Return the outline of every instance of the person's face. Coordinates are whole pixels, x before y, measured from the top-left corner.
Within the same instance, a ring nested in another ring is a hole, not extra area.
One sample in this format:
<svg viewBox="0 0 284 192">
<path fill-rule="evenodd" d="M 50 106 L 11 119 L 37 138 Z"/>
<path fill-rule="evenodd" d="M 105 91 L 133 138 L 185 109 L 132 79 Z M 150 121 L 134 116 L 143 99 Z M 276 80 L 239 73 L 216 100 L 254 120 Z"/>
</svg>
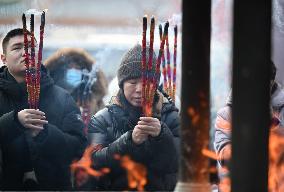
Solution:
<svg viewBox="0 0 284 192">
<path fill-rule="evenodd" d="M 6 53 L 1 55 L 1 58 L 3 62 L 8 68 L 9 71 L 15 78 L 24 77 L 25 75 L 26 66 L 25 68 L 24 46 L 24 36 L 22 35 L 17 35 L 19 36 L 12 37 L 8 42 L 6 50 Z M 35 61 L 37 62 L 37 53 L 36 51 L 35 58 L 36 59 Z"/>
<path fill-rule="evenodd" d="M 142 105 L 142 78 L 138 78 L 134 79 L 126 80 L 123 84 L 123 86 L 124 94 L 128 102 L 133 106 L 137 107 L 141 107 Z"/>
</svg>

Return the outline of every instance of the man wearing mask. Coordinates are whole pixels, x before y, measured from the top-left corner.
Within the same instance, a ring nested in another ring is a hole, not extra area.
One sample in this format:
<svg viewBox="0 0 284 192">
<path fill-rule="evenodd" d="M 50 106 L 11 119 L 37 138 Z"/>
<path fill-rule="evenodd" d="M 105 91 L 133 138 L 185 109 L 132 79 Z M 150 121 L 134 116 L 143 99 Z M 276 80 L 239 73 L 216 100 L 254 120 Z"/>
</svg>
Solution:
<svg viewBox="0 0 284 192">
<path fill-rule="evenodd" d="M 41 65 L 41 76 L 40 89 L 39 110 L 29 109 L 27 95 L 25 79 L 24 42 L 23 29 L 19 28 L 9 31 L 2 41 L 3 54 L 1 56 L 4 65 L 0 70 L 0 143 L 2 152 L 3 166 L 3 173 L 1 190 L 71 190 L 70 173 L 70 164 L 75 160 L 79 159 L 83 153 L 87 142 L 87 140 L 83 132 L 83 124 L 79 110 L 71 96 L 64 90 L 54 85 L 53 80 L 49 77 L 45 68 Z M 30 34 L 28 31 L 28 38 L 30 41 Z"/>
</svg>

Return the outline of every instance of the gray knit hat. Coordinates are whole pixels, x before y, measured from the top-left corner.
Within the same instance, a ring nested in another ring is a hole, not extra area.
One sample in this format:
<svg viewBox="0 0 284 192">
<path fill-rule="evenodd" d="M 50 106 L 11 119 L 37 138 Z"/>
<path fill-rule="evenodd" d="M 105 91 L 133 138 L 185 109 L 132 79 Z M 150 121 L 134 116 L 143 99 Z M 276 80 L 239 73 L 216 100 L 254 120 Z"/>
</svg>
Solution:
<svg viewBox="0 0 284 192">
<path fill-rule="evenodd" d="M 142 46 L 138 44 L 126 52 L 122 59 L 121 63 L 119 67 L 117 75 L 118 79 L 118 84 L 121 89 L 123 86 L 123 82 L 126 80 L 138 78 L 142 77 Z M 154 69 L 156 68 L 156 61 L 157 59 L 155 54 L 153 50 L 153 60 L 152 64 Z M 147 45 L 146 50 L 146 63 L 148 63 L 149 57 L 149 48 Z M 154 72 L 152 72 L 151 76 L 154 75 Z"/>
</svg>

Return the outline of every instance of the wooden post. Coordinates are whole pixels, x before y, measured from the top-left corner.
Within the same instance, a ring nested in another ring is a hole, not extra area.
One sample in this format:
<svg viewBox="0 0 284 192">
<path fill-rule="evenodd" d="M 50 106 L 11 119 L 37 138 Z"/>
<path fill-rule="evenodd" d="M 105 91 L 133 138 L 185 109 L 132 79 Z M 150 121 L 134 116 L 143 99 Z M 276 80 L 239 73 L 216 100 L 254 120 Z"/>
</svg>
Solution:
<svg viewBox="0 0 284 192">
<path fill-rule="evenodd" d="M 270 54 L 271 32 L 271 0 L 245 1 L 236 1 L 234 3 L 233 52 L 233 86 L 232 131 L 232 165 L 231 169 L 232 183 L 232 192 L 252 192 L 267 191 L 268 171 L 268 135 L 270 120 L 269 115 L 269 107 L 270 93 L 269 88 L 270 62 L 271 52 Z"/>
<path fill-rule="evenodd" d="M 181 116 L 181 156 L 179 174 L 179 181 L 176 187 L 175 191 L 206 192 L 210 192 L 209 175 L 209 159 L 202 154 L 202 149 L 207 149 L 209 144 L 210 100 L 209 89 L 210 91 L 210 40 L 211 18 L 211 0 L 183 0 L 183 7 L 182 46 L 182 71 Z"/>
</svg>

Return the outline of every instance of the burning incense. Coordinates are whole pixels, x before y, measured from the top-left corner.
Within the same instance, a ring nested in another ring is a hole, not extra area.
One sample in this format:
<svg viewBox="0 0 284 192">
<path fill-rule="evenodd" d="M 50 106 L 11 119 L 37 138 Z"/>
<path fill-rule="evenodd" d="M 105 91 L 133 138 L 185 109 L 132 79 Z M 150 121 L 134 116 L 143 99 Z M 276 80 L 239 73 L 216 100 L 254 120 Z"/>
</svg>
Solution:
<svg viewBox="0 0 284 192">
<path fill-rule="evenodd" d="M 160 45 L 159 54 L 154 68 L 153 63 L 153 52 L 154 38 L 155 20 L 153 16 L 151 19 L 150 36 L 149 59 L 147 63 L 146 58 L 146 39 L 147 21 L 147 17 L 143 17 L 143 27 L 142 50 L 142 102 L 143 114 L 146 116 L 152 116 L 152 113 L 154 96 L 156 92 L 159 81 L 160 73 L 160 66 L 162 62 L 164 80 L 164 87 L 167 94 L 174 99 L 176 88 L 176 63 L 177 41 L 177 26 L 175 26 L 174 58 L 173 79 L 172 81 L 171 77 L 170 54 L 169 47 L 168 34 L 169 22 L 166 22 L 164 29 L 164 33 L 162 29 L 162 25 L 159 25 Z M 165 44 L 166 42 L 167 54 L 167 68 L 165 63 L 164 50 Z M 173 86 L 172 82 L 173 80 Z"/>
<path fill-rule="evenodd" d="M 29 107 L 32 109 L 38 109 L 39 105 L 40 83 L 40 75 L 41 77 L 40 71 L 42 59 L 43 37 L 44 33 L 45 17 L 45 12 L 43 12 L 41 16 L 40 37 L 39 49 L 38 56 L 38 60 L 36 64 L 35 57 L 35 47 L 34 26 L 34 14 L 31 14 L 30 21 L 30 34 L 31 32 L 30 39 L 31 39 L 30 44 L 31 49 L 30 50 L 30 56 L 29 53 L 29 48 L 28 33 L 26 23 L 26 18 L 25 14 L 23 14 L 22 19 L 23 24 L 24 40 L 25 59 L 26 73 L 26 78 L 25 76 L 26 81 Z"/>
<path fill-rule="evenodd" d="M 30 20 L 30 24 L 31 40 L 31 53 L 30 66 L 31 80 L 32 84 L 31 101 L 31 105 L 33 109 L 35 109 L 36 97 L 35 91 L 36 87 L 36 76 L 35 61 L 35 47 L 34 30 L 34 14 L 31 14 Z"/>
<path fill-rule="evenodd" d="M 166 34 L 166 46 L 167 56 L 166 54 L 167 58 L 166 56 L 167 60 L 167 69 L 168 85 L 168 93 L 172 98 L 172 92 L 171 77 L 171 71 L 170 60 L 171 56 L 170 58 L 169 44 L 168 35 L 168 31 Z M 167 20 L 166 25 L 169 25 L 169 23 Z"/>
<path fill-rule="evenodd" d="M 153 77 L 152 78 L 152 83 L 153 87 L 150 93 L 151 94 L 150 97 L 150 101 L 153 103 L 154 96 L 157 89 L 158 83 L 159 83 L 160 71 L 160 66 L 162 58 L 162 56 L 164 53 L 164 48 L 166 37 L 167 32 L 168 34 L 168 29 L 169 25 L 170 24 L 166 23 L 164 29 L 164 33 L 162 37 L 162 41 L 160 43 L 159 53 L 156 64 L 155 73 Z"/>
<path fill-rule="evenodd" d="M 166 68 L 165 63 L 165 59 L 164 52 L 163 50 L 162 59 L 162 65 L 163 81 L 163 88 L 166 92 L 167 94 L 168 92 L 168 88 L 167 83 L 168 85 L 167 79 Z M 162 30 L 162 26 L 160 23 L 159 27 L 160 41 L 161 43 L 162 39 L 162 32 L 163 34 Z"/>
<path fill-rule="evenodd" d="M 24 37 L 24 47 L 25 55 L 24 53 L 25 61 L 26 73 L 25 77 L 27 86 L 28 97 L 29 107 L 32 108 L 31 105 L 31 87 L 30 70 L 29 61 L 28 44 L 27 29 L 26 22 L 26 18 L 24 13 L 22 16 L 23 27 Z"/>
<path fill-rule="evenodd" d="M 146 96 L 145 98 L 146 94 L 146 39 L 147 23 L 147 16 L 144 16 L 143 19 L 143 29 L 142 46 L 142 106 L 143 106 L 147 105 L 146 104 Z M 143 113 L 145 114 L 144 106 L 143 108 Z"/>
<path fill-rule="evenodd" d="M 152 16 L 151 20 L 150 31 L 150 40 L 149 57 L 147 70 L 146 81 L 146 102 L 145 116 L 152 116 L 152 106 L 153 102 L 151 97 L 154 85 L 152 79 L 154 79 L 153 75 L 152 75 L 154 70 L 152 69 L 153 67 L 153 48 L 154 38 L 155 20 L 153 16 Z"/>
<path fill-rule="evenodd" d="M 174 102 L 175 100 L 176 84 L 176 67 L 177 63 L 176 65 L 177 51 L 177 24 L 174 28 L 174 56 L 173 61 L 174 65 L 173 72 L 173 83 L 172 98 Z"/>
<path fill-rule="evenodd" d="M 37 70 L 36 79 L 36 104 L 35 108 L 37 109 L 38 107 L 40 91 L 40 85 L 41 71 L 40 73 L 42 58 L 43 41 L 44 30 L 45 22 L 45 13 L 44 10 L 41 16 L 40 34 L 40 38 L 38 54 Z"/>
</svg>

